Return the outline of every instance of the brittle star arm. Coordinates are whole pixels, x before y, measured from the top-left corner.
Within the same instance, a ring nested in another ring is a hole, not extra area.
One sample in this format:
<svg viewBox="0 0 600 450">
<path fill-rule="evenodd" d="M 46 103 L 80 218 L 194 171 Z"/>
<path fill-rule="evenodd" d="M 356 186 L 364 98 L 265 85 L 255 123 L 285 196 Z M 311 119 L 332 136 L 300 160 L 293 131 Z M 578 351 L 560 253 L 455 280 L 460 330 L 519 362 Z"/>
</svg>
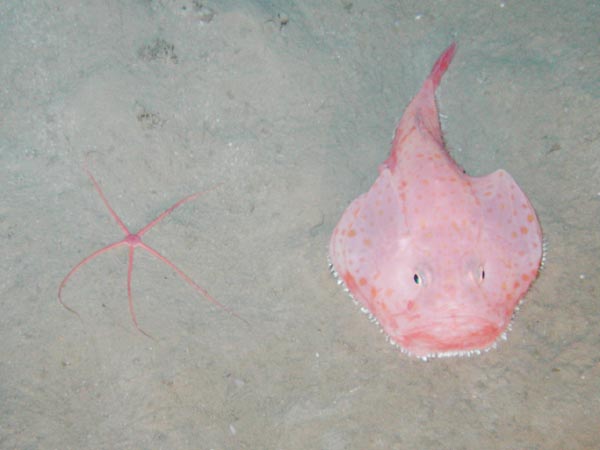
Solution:
<svg viewBox="0 0 600 450">
<path fill-rule="evenodd" d="M 68 310 L 76 315 L 80 317 L 78 313 L 73 309 L 63 302 L 62 297 L 62 291 L 68 281 L 74 273 L 78 271 L 81 267 L 98 256 L 112 249 L 126 244 L 125 240 L 120 240 L 122 241 L 115 242 L 95 251 L 91 254 L 86 257 L 74 266 L 64 278 L 59 286 L 58 293 L 58 299 L 60 304 Z"/>
<path fill-rule="evenodd" d="M 157 251 L 143 242 L 139 242 L 139 246 L 147 251 L 157 258 L 165 263 L 170 267 L 183 279 L 196 290 L 211 302 L 226 311 L 233 316 L 241 320 L 249 325 L 248 321 L 223 304 L 218 301 L 213 297 L 203 288 L 195 282 L 172 262 Z"/>
</svg>

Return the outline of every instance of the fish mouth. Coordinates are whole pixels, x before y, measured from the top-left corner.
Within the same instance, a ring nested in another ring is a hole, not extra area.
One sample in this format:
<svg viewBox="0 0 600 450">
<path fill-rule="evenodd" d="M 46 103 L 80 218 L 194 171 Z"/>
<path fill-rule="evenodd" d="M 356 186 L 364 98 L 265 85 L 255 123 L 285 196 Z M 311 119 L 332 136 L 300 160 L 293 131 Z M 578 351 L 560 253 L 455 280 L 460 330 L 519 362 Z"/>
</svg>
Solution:
<svg viewBox="0 0 600 450">
<path fill-rule="evenodd" d="M 484 318 L 475 316 L 461 316 L 440 319 L 421 325 L 409 328 L 403 335 L 398 344 L 409 352 L 418 356 L 426 355 L 452 353 L 472 352 L 486 349 L 493 345 L 501 335 L 503 330 L 498 324 Z"/>
</svg>

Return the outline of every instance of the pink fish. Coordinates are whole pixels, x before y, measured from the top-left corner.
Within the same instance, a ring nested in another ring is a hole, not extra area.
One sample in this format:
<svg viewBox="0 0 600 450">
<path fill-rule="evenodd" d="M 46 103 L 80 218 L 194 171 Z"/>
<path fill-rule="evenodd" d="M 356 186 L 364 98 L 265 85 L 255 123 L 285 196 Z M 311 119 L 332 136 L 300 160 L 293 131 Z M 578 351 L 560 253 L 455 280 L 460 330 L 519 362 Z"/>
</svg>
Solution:
<svg viewBox="0 0 600 450">
<path fill-rule="evenodd" d="M 509 174 L 502 169 L 483 177 L 470 177 L 455 163 L 445 148 L 434 94 L 454 55 L 456 47 L 453 42 L 440 56 L 418 94 L 410 102 L 395 132 L 390 156 L 379 168 L 379 175 L 370 190 L 353 201 L 343 214 L 331 237 L 329 255 L 332 272 L 374 321 L 378 322 L 391 341 L 406 353 L 425 359 L 434 356 L 471 355 L 494 347 L 500 337 L 504 338 L 515 309 L 538 274 L 543 254 L 541 228 L 531 203 Z"/>
</svg>

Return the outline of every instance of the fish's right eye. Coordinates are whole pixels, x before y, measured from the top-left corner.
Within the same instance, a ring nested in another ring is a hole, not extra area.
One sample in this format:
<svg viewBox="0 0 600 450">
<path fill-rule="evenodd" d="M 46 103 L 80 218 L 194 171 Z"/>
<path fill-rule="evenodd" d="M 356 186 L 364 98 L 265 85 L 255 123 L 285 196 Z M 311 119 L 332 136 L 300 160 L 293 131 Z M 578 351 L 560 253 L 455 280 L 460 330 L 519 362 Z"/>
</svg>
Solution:
<svg viewBox="0 0 600 450">
<path fill-rule="evenodd" d="M 420 285 L 422 284 L 422 278 L 418 275 L 420 274 L 415 273 L 413 276 L 413 280 L 415 284 Z"/>
</svg>

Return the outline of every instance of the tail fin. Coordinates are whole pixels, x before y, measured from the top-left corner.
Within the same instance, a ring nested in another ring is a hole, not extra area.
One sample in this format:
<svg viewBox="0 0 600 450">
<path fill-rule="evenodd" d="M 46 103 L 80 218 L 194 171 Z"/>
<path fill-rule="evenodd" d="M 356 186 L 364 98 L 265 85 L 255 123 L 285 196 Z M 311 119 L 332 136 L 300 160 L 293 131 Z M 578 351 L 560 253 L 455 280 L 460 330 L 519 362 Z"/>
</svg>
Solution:
<svg viewBox="0 0 600 450">
<path fill-rule="evenodd" d="M 454 41 L 440 56 L 435 63 L 428 78 L 432 80 L 434 91 L 439 85 L 442 77 L 446 71 L 448 67 L 451 62 L 456 51 L 456 44 Z"/>
</svg>

